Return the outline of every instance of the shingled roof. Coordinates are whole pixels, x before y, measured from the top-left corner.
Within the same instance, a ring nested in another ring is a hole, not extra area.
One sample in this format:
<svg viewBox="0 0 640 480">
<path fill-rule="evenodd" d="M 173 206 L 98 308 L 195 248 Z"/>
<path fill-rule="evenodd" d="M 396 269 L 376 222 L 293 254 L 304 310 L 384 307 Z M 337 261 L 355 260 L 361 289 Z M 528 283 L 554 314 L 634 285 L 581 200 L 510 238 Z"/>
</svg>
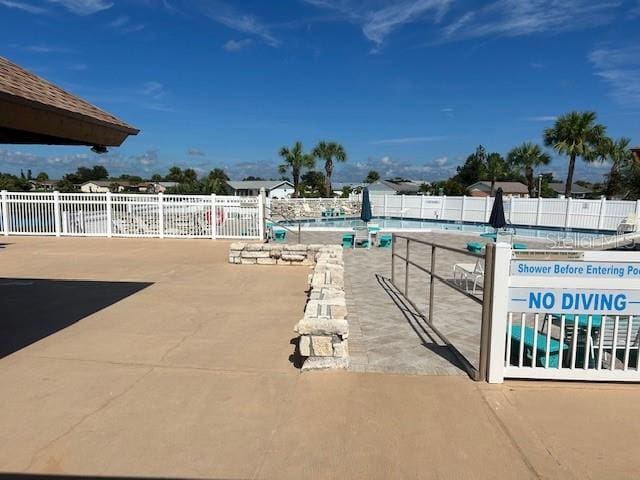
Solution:
<svg viewBox="0 0 640 480">
<path fill-rule="evenodd" d="M 101 109 L 11 62 L 0 56 L 0 105 L 3 114 L 0 118 L 0 143 L 30 143 L 114 146 L 118 146 L 130 135 L 135 135 L 140 131 Z"/>
</svg>

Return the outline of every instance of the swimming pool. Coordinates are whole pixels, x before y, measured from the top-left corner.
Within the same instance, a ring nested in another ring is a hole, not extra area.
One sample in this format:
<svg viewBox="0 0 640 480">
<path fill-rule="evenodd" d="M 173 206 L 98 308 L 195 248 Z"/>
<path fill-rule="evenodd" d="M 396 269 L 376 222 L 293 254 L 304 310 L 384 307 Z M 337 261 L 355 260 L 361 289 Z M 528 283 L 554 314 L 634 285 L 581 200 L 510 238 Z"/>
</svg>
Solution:
<svg viewBox="0 0 640 480">
<path fill-rule="evenodd" d="M 384 218 L 373 218 L 372 223 L 378 224 L 382 230 L 394 232 L 407 232 L 446 231 L 466 233 L 481 233 L 494 232 L 493 228 L 485 224 L 440 221 L 412 219 Z M 579 242 L 607 235 L 614 235 L 612 231 L 602 231 L 535 227 L 523 226 L 514 226 L 516 236 L 545 239 L 549 240 Z M 326 219 L 306 220 L 287 223 L 291 226 L 301 225 L 301 229 L 307 231 L 350 231 L 356 226 L 363 226 L 361 219 L 347 218 L 341 219 Z"/>
</svg>

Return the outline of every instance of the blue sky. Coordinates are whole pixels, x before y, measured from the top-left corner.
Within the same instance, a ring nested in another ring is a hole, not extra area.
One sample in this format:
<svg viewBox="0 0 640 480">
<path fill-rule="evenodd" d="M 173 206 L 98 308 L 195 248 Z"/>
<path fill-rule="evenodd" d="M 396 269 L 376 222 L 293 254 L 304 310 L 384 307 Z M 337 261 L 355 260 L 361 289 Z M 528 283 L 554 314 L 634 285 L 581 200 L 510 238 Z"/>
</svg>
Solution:
<svg viewBox="0 0 640 480">
<path fill-rule="evenodd" d="M 613 137 L 627 136 L 640 145 L 640 0 L 492 0 L 487 2 L 455 0 L 0 0 L 0 54 L 142 129 L 140 134 L 99 158 L 83 147 L 56 147 L 0 146 L 0 171 L 17 172 L 21 169 L 45 170 L 55 177 L 80 165 L 104 164 L 111 173 L 163 173 L 170 165 L 190 166 L 203 173 L 214 167 L 226 168 L 234 179 L 249 175 L 276 176 L 277 149 L 301 139 L 308 149 L 321 139 L 340 141 L 347 149 L 350 161 L 336 170 L 335 179 L 360 181 L 370 168 L 387 175 L 432 180 L 449 177 L 459 163 L 479 145 L 504 154 L 512 147 L 526 140 L 541 142 L 542 130 L 553 122 L 553 117 L 573 109 L 595 110 Z M 578 177 L 597 179 L 607 170 L 607 165 L 579 166 Z M 566 170 L 566 159 L 556 158 L 550 169 L 562 178 Z"/>
</svg>

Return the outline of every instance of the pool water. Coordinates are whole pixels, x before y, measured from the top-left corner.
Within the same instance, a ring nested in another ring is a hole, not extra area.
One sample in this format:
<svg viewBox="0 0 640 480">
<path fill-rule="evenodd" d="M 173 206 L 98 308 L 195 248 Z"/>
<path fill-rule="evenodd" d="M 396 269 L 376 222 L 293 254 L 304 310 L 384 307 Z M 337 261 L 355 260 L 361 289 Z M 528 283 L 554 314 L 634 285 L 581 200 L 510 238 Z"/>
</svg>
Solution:
<svg viewBox="0 0 640 480">
<path fill-rule="evenodd" d="M 404 219 L 389 218 L 374 218 L 372 222 L 378 224 L 383 230 L 394 231 L 407 231 L 418 232 L 422 230 L 435 230 L 470 233 L 481 233 L 494 232 L 493 228 L 485 224 L 453 222 L 447 222 L 432 220 Z M 516 226 L 514 228 L 516 236 L 536 238 L 559 241 L 581 242 L 606 235 L 611 235 L 615 232 L 603 231 L 575 230 L 568 229 Z M 358 219 L 318 219 L 289 223 L 296 226 L 300 223 L 303 230 L 347 231 L 357 226 L 362 226 L 363 222 Z"/>
</svg>

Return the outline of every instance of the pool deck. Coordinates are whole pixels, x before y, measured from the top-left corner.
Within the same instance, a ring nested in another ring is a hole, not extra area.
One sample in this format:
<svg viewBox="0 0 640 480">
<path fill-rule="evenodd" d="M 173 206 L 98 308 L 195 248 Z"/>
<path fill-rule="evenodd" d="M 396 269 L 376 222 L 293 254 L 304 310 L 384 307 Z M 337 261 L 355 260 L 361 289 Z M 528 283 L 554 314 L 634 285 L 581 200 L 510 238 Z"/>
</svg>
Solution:
<svg viewBox="0 0 640 480">
<path fill-rule="evenodd" d="M 357 479 L 636 478 L 640 467 L 640 418 L 637 414 L 640 392 L 637 386 L 523 382 L 489 385 L 472 382 L 464 375 L 405 375 L 333 371 L 301 373 L 291 361 L 293 326 L 302 314 L 308 268 L 228 265 L 228 242 L 181 240 L 8 237 L 0 244 L 0 263 L 2 270 L 0 331 L 0 478 L 11 478 L 14 472 L 59 475 L 166 478 Z"/>
</svg>

